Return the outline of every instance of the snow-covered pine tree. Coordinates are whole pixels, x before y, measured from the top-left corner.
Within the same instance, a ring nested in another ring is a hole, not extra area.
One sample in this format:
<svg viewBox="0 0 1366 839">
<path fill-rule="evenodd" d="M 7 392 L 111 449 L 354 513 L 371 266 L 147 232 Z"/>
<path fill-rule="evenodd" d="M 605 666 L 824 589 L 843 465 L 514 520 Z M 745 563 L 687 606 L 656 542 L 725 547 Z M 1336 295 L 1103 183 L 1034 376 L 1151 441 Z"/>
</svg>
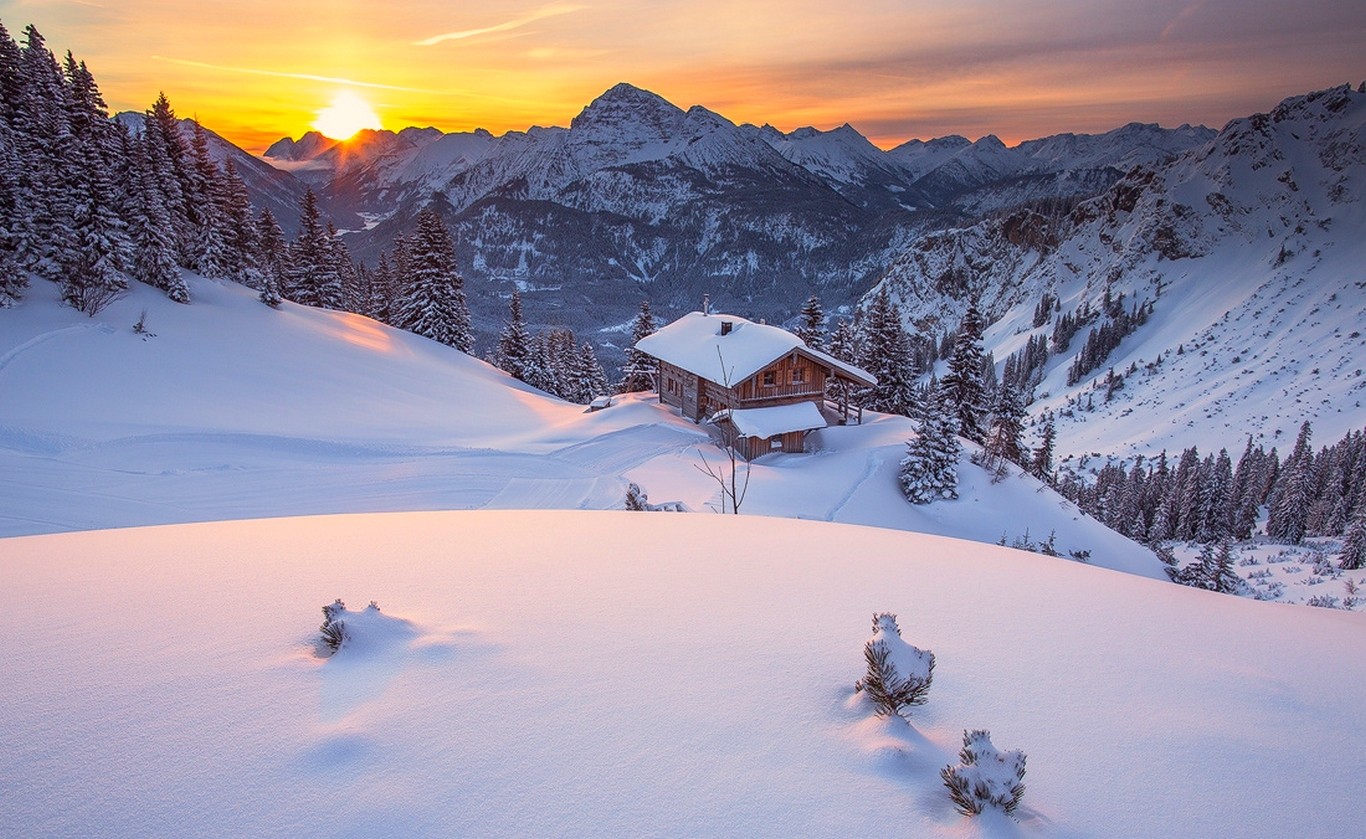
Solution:
<svg viewBox="0 0 1366 839">
<path fill-rule="evenodd" d="M 605 372 L 591 344 L 585 342 L 580 345 L 572 377 L 575 383 L 575 391 L 573 401 L 580 404 L 587 404 L 597 397 L 608 394 Z"/>
<path fill-rule="evenodd" d="M 1053 461 L 1056 438 L 1056 430 L 1051 416 L 1043 425 L 1040 437 L 1040 444 L 1034 449 L 1030 459 L 1029 472 L 1044 483 L 1053 484 Z"/>
<path fill-rule="evenodd" d="M 1027 415 L 1014 388 L 1001 386 L 997 390 L 996 401 L 991 417 L 983 449 L 983 467 L 999 476 L 1004 476 L 1005 463 L 1020 464 L 1025 459 L 1021 441 L 1024 420 Z"/>
<path fill-rule="evenodd" d="M 283 232 L 269 208 L 263 208 L 256 220 L 254 241 L 255 247 L 254 261 L 259 267 L 261 279 L 259 298 L 264 304 L 277 308 L 283 301 L 281 290 L 284 280 L 286 249 Z"/>
<path fill-rule="evenodd" d="M 1301 426 L 1294 449 L 1281 470 L 1271 501 L 1271 510 L 1266 529 L 1267 535 L 1271 538 L 1294 544 L 1300 543 L 1304 536 L 1311 497 L 1314 465 L 1310 439 L 1312 432 L 1311 425 L 1307 420 Z"/>
<path fill-rule="evenodd" d="M 631 482 L 628 485 L 624 502 L 624 508 L 629 511 L 649 511 L 648 495 L 637 483 Z"/>
<path fill-rule="evenodd" d="M 172 236 L 176 246 L 178 264 L 189 266 L 191 247 L 194 241 L 193 228 L 187 214 L 182 172 L 187 152 L 179 128 L 179 122 L 165 94 L 161 93 L 151 108 L 146 112 L 142 137 L 148 160 L 148 170 L 153 178 L 170 220 Z"/>
<path fill-rule="evenodd" d="M 1362 499 L 1357 505 L 1350 522 L 1347 527 L 1342 546 L 1338 556 L 1339 568 L 1346 570 L 1359 570 L 1366 566 L 1366 494 L 1363 494 Z"/>
<path fill-rule="evenodd" d="M 956 423 L 947 413 L 941 394 L 939 398 L 925 398 L 918 403 L 917 416 L 919 427 L 918 434 L 907 442 L 907 452 L 900 465 L 898 479 L 904 495 L 911 503 L 922 504 L 941 499 L 957 499 L 958 468 L 961 446 L 955 434 Z"/>
<path fill-rule="evenodd" d="M 348 248 L 333 224 L 329 221 L 326 227 L 321 249 L 322 260 L 318 286 L 320 298 L 320 307 L 328 309 L 354 311 L 358 308 L 351 297 L 356 284 L 355 267 Z"/>
<path fill-rule="evenodd" d="M 220 216 L 219 170 L 208 152 L 207 134 L 198 120 L 194 118 L 187 171 L 186 203 L 192 229 L 192 242 L 189 255 L 192 262 L 190 266 L 208 278 L 227 278 L 230 272 L 228 246 L 224 238 L 226 223 Z"/>
<path fill-rule="evenodd" d="M 839 359 L 851 363 L 855 363 L 857 359 L 861 357 L 862 351 L 857 329 L 853 320 L 849 319 L 842 319 L 831 334 L 827 349 L 830 354 Z"/>
<path fill-rule="evenodd" d="M 492 361 L 494 365 L 508 373 L 517 379 L 525 381 L 528 356 L 530 351 L 530 336 L 524 320 L 519 290 L 514 289 L 509 300 L 509 313 L 499 338 Z"/>
<path fill-rule="evenodd" d="M 933 652 L 915 647 L 902 639 L 895 613 L 874 613 L 872 620 L 873 636 L 864 645 L 865 675 L 855 684 L 855 689 L 866 693 L 880 716 L 903 715 L 912 707 L 923 704 L 932 685 L 935 657 Z"/>
<path fill-rule="evenodd" d="M 76 140 L 71 130 L 69 92 L 61 70 L 37 28 L 30 24 L 25 30 L 25 45 L 21 52 L 18 79 L 20 90 L 14 106 L 14 126 L 20 149 L 19 159 L 20 205 L 26 209 L 20 214 L 18 227 L 21 261 L 24 267 L 41 277 L 61 284 L 68 267 L 83 261 L 79 254 L 79 238 L 74 226 L 75 200 L 78 186 Z"/>
<path fill-rule="evenodd" d="M 71 178 L 66 185 L 72 200 L 72 227 L 76 237 L 76 253 L 71 253 L 62 278 L 62 298 L 69 304 L 92 315 L 113 300 L 127 285 L 123 270 L 130 248 L 123 219 L 119 215 L 120 194 L 114 180 L 112 166 L 119 152 L 117 129 L 109 122 L 106 108 L 97 86 L 88 69 L 68 52 L 65 59 L 64 70 L 68 92 L 66 99 L 70 137 L 66 170 Z"/>
<path fill-rule="evenodd" d="M 909 416 L 914 407 L 917 372 L 912 367 L 910 341 L 902 322 L 900 312 L 890 299 L 890 295 L 884 285 L 867 309 L 862 322 L 862 354 L 858 361 L 859 365 L 874 375 L 878 383 L 875 387 L 864 389 L 859 395 L 864 407 L 880 412 Z"/>
<path fill-rule="evenodd" d="M 26 272 L 21 267 L 19 249 L 20 241 L 18 233 L 21 209 L 19 201 L 18 152 L 13 133 L 6 118 L 0 117 L 0 308 L 8 308 L 21 298 L 29 283 Z M 0 25 L 0 35 L 7 40 L 8 36 Z M 0 91 L 5 86 L 0 82 Z"/>
<path fill-rule="evenodd" d="M 228 278 L 253 288 L 261 288 L 263 273 L 256 259 L 258 250 L 255 240 L 257 228 L 253 220 L 249 195 L 233 161 L 229 157 L 220 172 L 216 185 L 215 194 L 218 205 L 217 219 L 221 225 L 219 236 L 224 245 L 224 266 Z"/>
<path fill-rule="evenodd" d="M 323 299 L 322 282 L 327 253 L 326 232 L 317 203 L 317 197 L 311 188 L 307 188 L 300 202 L 300 227 L 298 235 L 289 244 L 286 251 L 285 285 L 281 290 L 286 298 L 303 305 L 321 307 Z"/>
<path fill-rule="evenodd" d="M 407 256 L 408 288 L 399 321 L 403 328 L 468 353 L 472 347 L 473 339 L 463 286 L 463 281 L 456 268 L 454 251 L 449 234 L 435 211 L 429 207 L 420 212 Z"/>
<path fill-rule="evenodd" d="M 809 347 L 813 349 L 823 349 L 825 335 L 824 314 L 818 295 L 812 294 L 803 306 L 800 313 L 801 320 L 796 332 L 797 336 Z"/>
<path fill-rule="evenodd" d="M 969 816 L 979 815 L 986 807 L 997 807 L 1009 815 L 1017 809 L 1025 790 L 1023 780 L 1026 770 L 1026 755 L 1017 749 L 1003 752 L 995 748 L 987 730 L 965 731 L 959 766 L 945 766 L 940 774 L 959 813 Z"/>
<path fill-rule="evenodd" d="M 370 317 L 381 322 L 387 323 L 391 320 L 394 280 L 392 267 L 386 253 L 381 251 L 377 260 L 375 269 L 370 273 L 369 284 L 369 297 L 365 313 Z"/>
<path fill-rule="evenodd" d="M 981 378 L 983 321 L 975 300 L 971 300 L 958 330 L 949 362 L 949 370 L 942 382 L 954 415 L 958 423 L 958 434 L 980 444 L 983 440 L 982 416 L 985 412 L 983 383 Z"/>
<path fill-rule="evenodd" d="M 186 303 L 190 301 L 189 291 L 177 263 L 177 246 L 170 214 L 165 204 L 161 181 L 155 170 L 155 149 L 149 135 L 145 135 L 134 143 L 135 160 L 130 172 L 132 179 L 132 211 L 130 217 L 130 232 L 134 245 L 133 276 L 140 281 L 162 290 L 175 302 Z"/>
<path fill-rule="evenodd" d="M 627 349 L 622 379 L 617 388 L 618 393 L 638 392 L 651 390 L 656 387 L 655 380 L 656 362 L 651 356 L 635 349 L 635 344 L 654 333 L 656 326 L 648 300 L 642 300 L 640 309 L 632 327 L 631 347 Z"/>
<path fill-rule="evenodd" d="M 524 370 L 524 382 L 547 393 L 558 394 L 562 387 L 558 378 L 558 369 L 550 339 L 549 333 L 541 332 L 532 336 L 528 345 L 527 361 Z"/>
</svg>

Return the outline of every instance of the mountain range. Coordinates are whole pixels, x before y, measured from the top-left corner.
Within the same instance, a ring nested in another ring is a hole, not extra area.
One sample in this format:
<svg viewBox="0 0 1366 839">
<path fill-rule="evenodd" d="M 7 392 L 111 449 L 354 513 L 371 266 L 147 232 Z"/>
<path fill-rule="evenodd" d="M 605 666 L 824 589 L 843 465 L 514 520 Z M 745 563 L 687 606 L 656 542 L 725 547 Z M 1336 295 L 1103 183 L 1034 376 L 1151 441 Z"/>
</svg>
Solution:
<svg viewBox="0 0 1366 839">
<path fill-rule="evenodd" d="M 873 293 L 886 289 L 914 330 L 939 334 L 954 329 L 972 298 L 981 301 L 990 324 L 984 345 L 1002 363 L 1034 337 L 1051 338 L 1064 314 L 1089 318 L 1065 348 L 1055 347 L 1035 392 L 1034 412 L 1057 414 L 1060 440 L 1068 454 L 1156 454 L 1164 448 L 1240 449 L 1247 435 L 1266 445 L 1290 445 L 1301 422 L 1311 421 L 1323 443 L 1363 426 L 1366 356 L 1361 320 L 1366 293 L 1366 221 L 1362 200 L 1366 177 L 1366 94 L 1346 85 L 1287 99 L 1269 112 L 1232 121 L 1212 139 L 1165 163 L 1140 165 L 1098 195 L 1084 201 L 1017 208 L 968 225 L 926 233 L 894 260 Z M 1104 301 L 1122 298 L 1126 307 L 1151 302 L 1152 314 L 1096 367 L 1072 383 L 1068 374 L 1090 331 L 1106 323 Z M 1034 314 L 1044 298 L 1054 309 L 1041 321 Z"/>
<path fill-rule="evenodd" d="M 567 127 L 541 127 L 495 136 L 485 131 L 445 134 L 432 128 L 363 132 L 342 144 L 313 133 L 271 145 L 264 159 L 316 189 L 346 234 L 352 253 L 371 262 L 409 227 L 419 209 L 433 204 L 453 233 L 477 322 L 500 324 L 508 292 L 519 288 L 530 320 L 588 331 L 628 320 L 643 296 L 663 312 L 694 309 L 705 293 L 733 313 L 779 321 L 790 319 L 808 294 L 818 293 L 830 308 L 854 304 L 909 242 L 924 232 L 954 226 L 1020 203 L 1094 196 L 1137 164 L 1155 164 L 1210 139 L 1214 132 L 1198 127 L 1162 128 L 1134 123 L 1101 135 L 1060 135 L 1009 147 L 991 135 L 973 143 L 960 136 L 913 142 L 883 152 L 847 124 L 827 132 L 808 127 L 785 133 L 770 126 L 738 125 L 699 105 L 684 110 L 645 90 L 619 83 L 589 104 Z"/>
</svg>

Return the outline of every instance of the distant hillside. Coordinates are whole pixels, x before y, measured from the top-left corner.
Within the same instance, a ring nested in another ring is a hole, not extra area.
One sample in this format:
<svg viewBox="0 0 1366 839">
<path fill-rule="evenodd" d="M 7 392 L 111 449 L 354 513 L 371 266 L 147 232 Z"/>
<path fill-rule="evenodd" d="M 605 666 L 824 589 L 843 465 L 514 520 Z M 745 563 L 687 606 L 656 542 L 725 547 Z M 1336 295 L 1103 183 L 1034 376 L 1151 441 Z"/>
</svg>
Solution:
<svg viewBox="0 0 1366 839">
<path fill-rule="evenodd" d="M 1362 198 L 1366 180 L 1366 94 L 1344 86 L 1288 99 L 1270 112 L 1232 121 L 1216 137 L 1163 166 L 1140 167 L 1094 198 L 1077 203 L 1014 210 L 965 227 L 930 233 L 918 239 L 894 262 L 877 288 L 887 287 L 913 328 L 938 334 L 955 328 L 970 296 L 978 296 L 991 319 L 986 344 L 1000 366 L 1032 336 L 1052 337 L 1064 315 L 1086 318 L 1065 349 L 1052 352 L 1032 410 L 1058 413 L 1060 450 L 1067 454 L 1146 454 L 1198 444 L 1204 450 L 1239 449 L 1248 434 L 1267 445 L 1289 446 L 1301 421 L 1313 420 L 1317 440 L 1327 442 L 1366 424 L 1366 332 L 1361 319 L 1366 296 L 1366 216 Z M 1108 322 L 1105 300 L 1117 307 L 1122 294 L 1124 308 L 1151 302 L 1152 316 L 1074 384 L 1067 384 L 1071 368 L 1091 331 Z M 1051 304 L 1044 323 L 1034 327 L 1035 308 L 1046 298 Z M 1105 382 L 1110 370 L 1123 381 Z"/>
</svg>

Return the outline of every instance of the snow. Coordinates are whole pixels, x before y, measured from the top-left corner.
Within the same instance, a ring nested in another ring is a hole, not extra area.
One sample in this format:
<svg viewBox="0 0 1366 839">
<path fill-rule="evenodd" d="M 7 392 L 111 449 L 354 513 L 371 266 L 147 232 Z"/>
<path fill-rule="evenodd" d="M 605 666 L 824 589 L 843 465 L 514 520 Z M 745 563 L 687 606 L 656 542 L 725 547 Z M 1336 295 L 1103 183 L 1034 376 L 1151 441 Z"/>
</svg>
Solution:
<svg viewBox="0 0 1366 839">
<path fill-rule="evenodd" d="M 328 516 L 61 534 L 0 540 L 6 747 L 0 751 L 0 836 L 562 835 L 825 836 L 833 835 L 1198 837 L 1355 835 L 1361 825 L 1356 783 L 1366 732 L 1358 694 L 1366 678 L 1366 617 L 1226 597 L 1002 548 L 889 530 L 734 516 L 548 511 L 484 511 Z M 871 611 L 897 611 L 903 634 L 937 653 L 934 687 L 910 723 L 876 716 L 854 689 Z M 963 729 L 980 727 L 1029 755 L 1028 789 L 1014 822 L 998 814 L 970 821 L 954 812 L 937 772 L 955 761 Z M 373 627 L 357 622 L 358 643 L 327 659 L 317 654 L 319 607 L 336 599 L 381 605 Z"/>
<path fill-rule="evenodd" d="M 768 438 L 789 432 L 813 430 L 826 427 L 826 422 L 815 402 L 806 401 L 787 405 L 747 409 L 728 409 L 717 413 L 710 421 L 729 420 L 743 437 Z"/>
<path fill-rule="evenodd" d="M 184 307 L 141 285 L 93 319 L 57 304 L 55 286 L 37 284 L 17 306 L 0 315 L 0 454 L 0 536 L 157 524 L 330 513 L 511 508 L 620 509 L 632 480 L 656 498 L 704 512 L 719 507 L 718 486 L 695 468 L 717 450 L 706 429 L 684 419 L 651 394 L 625 394 L 597 413 L 549 397 L 464 354 L 358 316 L 283 304 L 278 311 L 261 305 L 249 288 L 187 276 L 195 302 Z M 1055 530 L 1060 552 L 1089 551 L 1093 563 L 1156 578 L 1164 575 L 1152 552 L 1104 528 L 1028 476 L 1016 475 L 997 485 L 964 457 L 958 502 L 911 506 L 901 496 L 895 472 L 914 428 L 909 420 L 866 412 L 864 425 L 820 429 L 807 436 L 809 454 L 768 455 L 753 463 L 745 513 L 846 522 L 958 536 L 988 542 L 1042 541 Z M 152 338 L 131 331 L 145 308 Z"/>
</svg>

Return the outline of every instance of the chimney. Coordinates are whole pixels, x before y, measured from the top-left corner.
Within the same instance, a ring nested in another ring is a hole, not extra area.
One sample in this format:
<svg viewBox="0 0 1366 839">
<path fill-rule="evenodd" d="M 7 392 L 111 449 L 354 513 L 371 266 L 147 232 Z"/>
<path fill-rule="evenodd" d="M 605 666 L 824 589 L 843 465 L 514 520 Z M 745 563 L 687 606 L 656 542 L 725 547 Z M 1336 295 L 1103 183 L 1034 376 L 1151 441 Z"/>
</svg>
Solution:
<svg viewBox="0 0 1366 839">
<path fill-rule="evenodd" d="M 709 315 L 710 305 L 709 294 L 705 293 L 703 297 L 702 313 L 704 316 Z"/>
<path fill-rule="evenodd" d="M 733 321 L 724 320 L 721 322 L 720 335 L 724 336 L 731 333 L 733 326 Z"/>
</svg>

